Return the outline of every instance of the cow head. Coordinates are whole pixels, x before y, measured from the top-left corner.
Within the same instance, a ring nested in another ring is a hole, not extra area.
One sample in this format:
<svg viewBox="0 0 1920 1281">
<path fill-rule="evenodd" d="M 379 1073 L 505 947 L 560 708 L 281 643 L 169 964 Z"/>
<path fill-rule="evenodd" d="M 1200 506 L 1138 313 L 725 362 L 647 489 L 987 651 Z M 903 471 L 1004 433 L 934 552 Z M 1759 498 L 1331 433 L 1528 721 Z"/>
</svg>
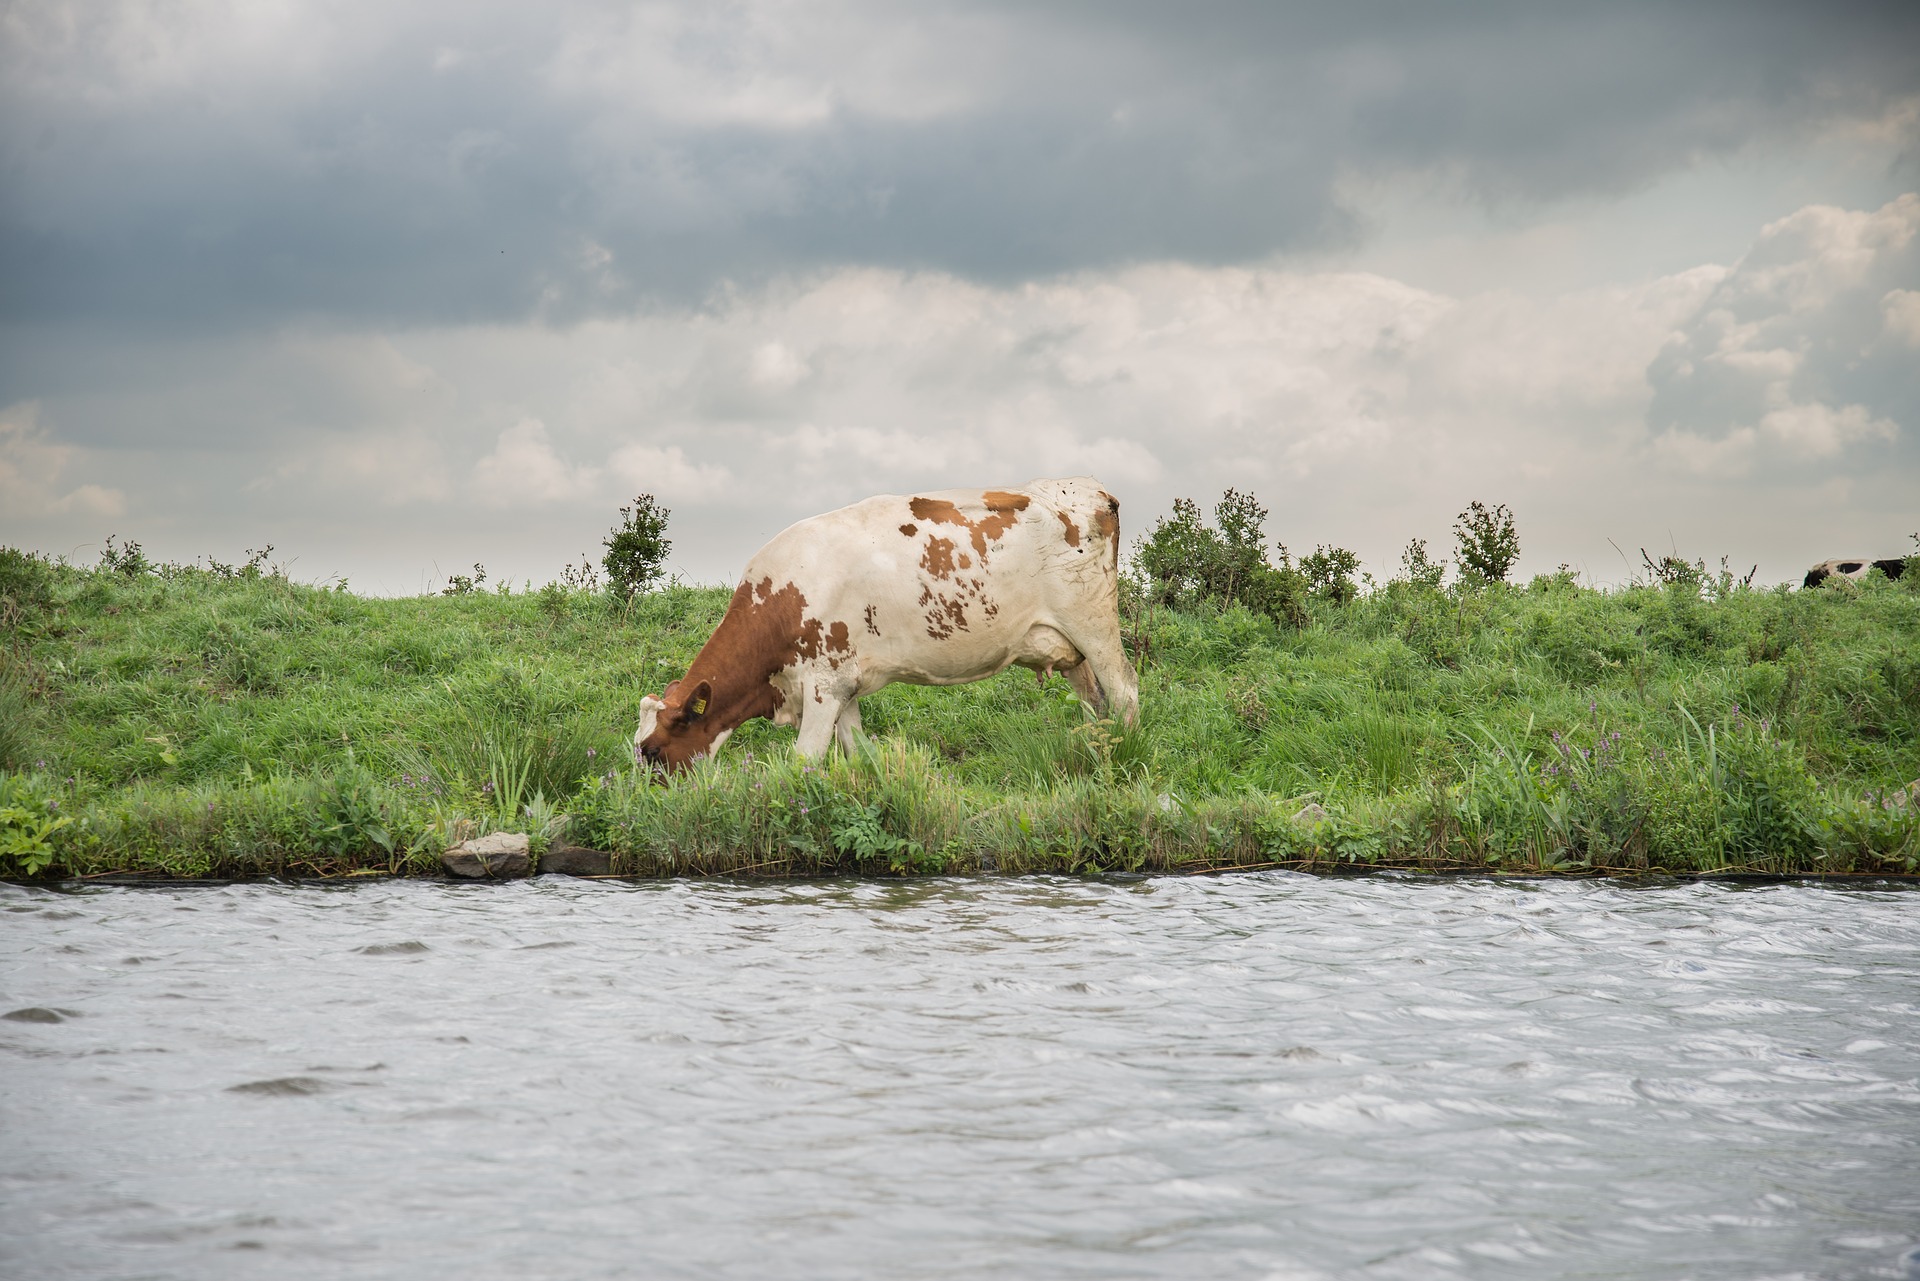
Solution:
<svg viewBox="0 0 1920 1281">
<path fill-rule="evenodd" d="M 689 688 L 683 680 L 670 683 L 660 697 L 642 696 L 640 720 L 634 739 L 635 762 L 666 773 L 676 773 L 719 748 L 732 731 L 730 726 L 723 728 L 710 683 L 703 679 Z"/>
</svg>

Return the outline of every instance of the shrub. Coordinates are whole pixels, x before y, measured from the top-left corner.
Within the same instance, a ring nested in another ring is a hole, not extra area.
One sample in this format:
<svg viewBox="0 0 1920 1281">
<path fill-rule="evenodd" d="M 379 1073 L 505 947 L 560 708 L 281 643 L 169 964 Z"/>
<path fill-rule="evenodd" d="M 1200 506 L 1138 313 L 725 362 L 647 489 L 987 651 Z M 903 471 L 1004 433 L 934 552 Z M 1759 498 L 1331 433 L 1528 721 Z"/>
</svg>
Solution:
<svg viewBox="0 0 1920 1281">
<path fill-rule="evenodd" d="M 1347 604 L 1359 594 L 1353 577 L 1359 566 L 1359 559 L 1355 553 L 1340 547 L 1329 548 L 1316 546 L 1316 552 L 1301 559 L 1299 570 L 1307 578 L 1309 594 L 1337 605 Z"/>
<path fill-rule="evenodd" d="M 1196 503 L 1189 499 L 1175 499 L 1173 517 L 1161 519 L 1135 547 L 1134 563 L 1149 581 L 1153 602 L 1181 610 L 1208 603 L 1223 611 L 1238 603 L 1285 626 L 1304 627 L 1307 580 L 1293 563 L 1284 544 L 1276 544 L 1280 563 L 1276 566 L 1265 557 L 1263 525 L 1268 512 L 1253 496 L 1228 488 L 1214 510 L 1217 530 L 1206 527 Z"/>
<path fill-rule="evenodd" d="M 1463 576 L 1485 583 L 1506 581 L 1517 559 L 1520 549 L 1512 513 L 1503 503 L 1490 510 L 1476 499 L 1459 517 L 1454 527 L 1457 542 L 1458 562 Z"/>
<path fill-rule="evenodd" d="M 444 596 L 459 596 L 472 594 L 477 590 L 478 586 L 486 581 L 487 574 L 482 564 L 476 562 L 473 566 L 474 572 L 473 576 L 453 575 L 449 577 L 448 584 L 440 593 Z"/>
<path fill-rule="evenodd" d="M 109 535 L 100 559 L 100 569 L 130 578 L 136 578 L 151 572 L 154 567 L 144 554 L 141 544 L 129 540 L 116 549 L 114 535 Z"/>
<path fill-rule="evenodd" d="M 1447 563 L 1445 559 L 1435 562 L 1429 559 L 1426 543 L 1423 539 L 1415 538 L 1410 541 L 1401 556 L 1401 578 L 1416 587 L 1437 591 L 1442 583 Z"/>
<path fill-rule="evenodd" d="M 665 537 L 670 511 L 648 494 L 641 494 L 629 505 L 619 508 L 621 519 L 604 540 L 605 554 L 602 562 L 608 577 L 608 588 L 620 600 L 630 600 L 644 591 L 660 578 L 663 566 L 673 544 Z"/>
</svg>

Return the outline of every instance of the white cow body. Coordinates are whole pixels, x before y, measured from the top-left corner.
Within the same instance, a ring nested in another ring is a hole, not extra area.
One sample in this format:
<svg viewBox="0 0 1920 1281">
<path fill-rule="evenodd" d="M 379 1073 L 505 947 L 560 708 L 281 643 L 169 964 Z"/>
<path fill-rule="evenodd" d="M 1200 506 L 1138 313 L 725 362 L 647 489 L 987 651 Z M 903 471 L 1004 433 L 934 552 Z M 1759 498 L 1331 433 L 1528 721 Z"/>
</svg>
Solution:
<svg viewBox="0 0 1920 1281">
<path fill-rule="evenodd" d="M 1131 722 L 1137 715 L 1137 682 L 1121 647 L 1118 613 L 1118 503 L 1093 479 L 1039 480 L 1014 490 L 966 489 L 874 498 L 799 522 L 779 534 L 751 559 L 723 622 L 687 672 L 659 698 L 645 697 L 636 753 L 671 766 L 716 747 L 739 722 L 759 714 L 798 727 L 798 749 L 807 756 L 822 755 L 836 738 L 849 749 L 860 727 L 857 699 L 896 681 L 943 686 L 984 679 L 1018 663 L 1041 672 L 1062 669 L 1089 705 L 1110 704 Z"/>
</svg>

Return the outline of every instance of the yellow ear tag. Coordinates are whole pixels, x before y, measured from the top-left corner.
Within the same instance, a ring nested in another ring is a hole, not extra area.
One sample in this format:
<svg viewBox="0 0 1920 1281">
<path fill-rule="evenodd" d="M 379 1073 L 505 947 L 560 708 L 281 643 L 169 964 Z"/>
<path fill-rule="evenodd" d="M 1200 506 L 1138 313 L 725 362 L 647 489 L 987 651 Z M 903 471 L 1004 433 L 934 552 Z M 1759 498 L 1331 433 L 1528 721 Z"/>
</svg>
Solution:
<svg viewBox="0 0 1920 1281">
<path fill-rule="evenodd" d="M 693 715 L 704 715 L 707 708 L 707 700 L 703 698 L 695 701 L 692 706 Z"/>
</svg>

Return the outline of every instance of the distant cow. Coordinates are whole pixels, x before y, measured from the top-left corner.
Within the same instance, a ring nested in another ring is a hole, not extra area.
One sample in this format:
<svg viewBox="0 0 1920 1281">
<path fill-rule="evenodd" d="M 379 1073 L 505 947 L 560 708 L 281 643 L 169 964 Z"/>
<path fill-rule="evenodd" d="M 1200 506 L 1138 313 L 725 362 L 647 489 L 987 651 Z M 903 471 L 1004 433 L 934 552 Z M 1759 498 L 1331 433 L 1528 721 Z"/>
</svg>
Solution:
<svg viewBox="0 0 1920 1281">
<path fill-rule="evenodd" d="M 719 626 L 681 679 L 642 699 L 635 760 L 673 771 L 718 748 L 739 724 L 758 716 L 798 726 L 797 749 L 816 759 L 836 740 L 850 752 L 861 727 L 858 699 L 896 681 L 927 685 L 959 684 L 987 678 L 1016 663 L 1045 675 L 1059 668 L 1090 707 L 1116 709 L 1130 724 L 1137 719 L 1137 680 L 1123 652 L 1118 616 L 1119 503 L 1093 479 L 1037 480 L 1014 490 L 960 490 L 874 498 L 793 524 L 753 556 Z"/>
<path fill-rule="evenodd" d="M 1810 568 L 1803 581 L 1803 587 L 1808 588 L 1818 587 L 1827 578 L 1837 576 L 1857 581 L 1864 578 L 1871 569 L 1879 568 L 1889 580 L 1901 578 L 1905 568 L 1905 560 L 1900 558 L 1874 560 L 1858 559 L 1837 559 L 1824 561 Z"/>
</svg>

